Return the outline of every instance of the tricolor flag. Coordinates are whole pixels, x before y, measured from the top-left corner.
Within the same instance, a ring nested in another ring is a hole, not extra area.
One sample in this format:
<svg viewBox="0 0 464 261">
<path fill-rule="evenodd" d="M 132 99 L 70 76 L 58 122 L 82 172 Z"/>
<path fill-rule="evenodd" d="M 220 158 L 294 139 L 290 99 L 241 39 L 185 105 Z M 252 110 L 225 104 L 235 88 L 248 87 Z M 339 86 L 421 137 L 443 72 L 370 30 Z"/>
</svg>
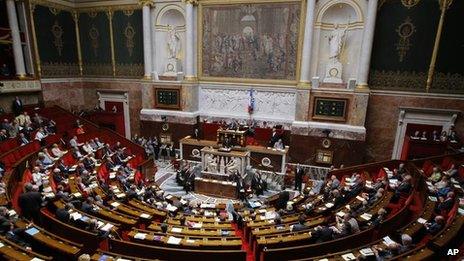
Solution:
<svg viewBox="0 0 464 261">
<path fill-rule="evenodd" d="M 255 100 L 253 96 L 254 89 L 250 89 L 249 92 L 249 97 L 248 112 L 249 114 L 253 114 L 255 107 Z"/>
</svg>

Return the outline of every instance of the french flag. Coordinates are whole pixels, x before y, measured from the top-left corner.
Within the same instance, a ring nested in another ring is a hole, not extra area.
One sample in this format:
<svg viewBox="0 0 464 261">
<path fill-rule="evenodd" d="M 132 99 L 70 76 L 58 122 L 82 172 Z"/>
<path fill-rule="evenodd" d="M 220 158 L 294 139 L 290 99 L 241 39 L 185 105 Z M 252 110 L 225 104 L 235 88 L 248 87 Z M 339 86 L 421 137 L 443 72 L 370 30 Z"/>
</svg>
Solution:
<svg viewBox="0 0 464 261">
<path fill-rule="evenodd" d="M 255 97 L 254 99 L 253 94 L 254 90 L 252 89 L 250 89 L 249 92 L 249 97 L 248 112 L 249 114 L 253 114 L 255 107 Z"/>
</svg>

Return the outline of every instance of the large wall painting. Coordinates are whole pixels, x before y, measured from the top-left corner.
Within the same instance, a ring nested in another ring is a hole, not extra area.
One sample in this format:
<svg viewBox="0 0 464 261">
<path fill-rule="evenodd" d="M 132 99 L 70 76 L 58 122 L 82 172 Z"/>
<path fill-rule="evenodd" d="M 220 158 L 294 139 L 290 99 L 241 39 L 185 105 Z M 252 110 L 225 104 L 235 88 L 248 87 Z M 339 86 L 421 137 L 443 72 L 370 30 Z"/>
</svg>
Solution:
<svg viewBox="0 0 464 261">
<path fill-rule="evenodd" d="M 250 80 L 274 80 L 295 81 L 298 73 L 298 56 L 300 29 L 301 1 L 286 2 L 272 2 L 248 4 L 216 4 L 212 3 L 200 5 L 200 19 L 199 55 L 200 59 L 199 64 L 200 77 L 204 79 L 225 78 L 236 78 Z"/>
</svg>

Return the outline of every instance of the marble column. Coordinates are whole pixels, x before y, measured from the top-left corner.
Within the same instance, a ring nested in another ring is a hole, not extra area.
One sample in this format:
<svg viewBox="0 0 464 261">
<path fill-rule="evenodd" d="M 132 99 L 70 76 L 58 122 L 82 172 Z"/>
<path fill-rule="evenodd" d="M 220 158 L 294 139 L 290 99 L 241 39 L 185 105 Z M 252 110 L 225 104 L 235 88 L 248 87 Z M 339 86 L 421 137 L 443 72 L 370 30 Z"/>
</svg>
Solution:
<svg viewBox="0 0 464 261">
<path fill-rule="evenodd" d="M 301 68 L 300 81 L 298 85 L 301 87 L 310 87 L 310 76 L 311 58 L 312 46 L 314 22 L 314 17 L 316 0 L 308 0 L 307 5 L 306 12 L 306 16 L 304 36 L 302 53 Z"/>
<path fill-rule="evenodd" d="M 156 58 L 156 30 L 155 26 L 156 22 L 156 10 L 154 6 L 151 9 L 151 34 L 152 54 L 152 78 L 153 76 L 154 80 L 158 80 L 158 71 L 157 66 L 158 66 Z"/>
<path fill-rule="evenodd" d="M 152 53 L 151 18 L 151 13 L 150 9 L 154 2 L 150 0 L 143 0 L 139 2 L 143 5 L 142 11 L 143 17 L 143 39 L 144 61 L 144 79 L 151 79 L 152 69 Z"/>
<path fill-rule="evenodd" d="M 7 11 L 8 15 L 8 19 L 12 37 L 14 58 L 16 74 L 19 78 L 23 78 L 26 76 L 25 67 L 24 57 L 23 52 L 19 28 L 17 16 L 15 2 L 14 0 L 6 0 Z"/>
<path fill-rule="evenodd" d="M 194 16 L 193 12 L 194 6 L 198 2 L 195 0 L 185 0 L 186 24 L 186 58 L 185 56 L 186 61 L 185 80 L 188 81 L 195 81 L 196 77 L 194 73 L 194 48 L 195 44 L 194 33 Z"/>
<path fill-rule="evenodd" d="M 357 83 L 356 90 L 368 90 L 368 81 L 370 62 L 372 50 L 376 20 L 378 0 L 368 0 L 367 13 L 367 17 L 366 22 L 364 26 L 364 30 L 359 63 L 357 79 Z"/>
</svg>

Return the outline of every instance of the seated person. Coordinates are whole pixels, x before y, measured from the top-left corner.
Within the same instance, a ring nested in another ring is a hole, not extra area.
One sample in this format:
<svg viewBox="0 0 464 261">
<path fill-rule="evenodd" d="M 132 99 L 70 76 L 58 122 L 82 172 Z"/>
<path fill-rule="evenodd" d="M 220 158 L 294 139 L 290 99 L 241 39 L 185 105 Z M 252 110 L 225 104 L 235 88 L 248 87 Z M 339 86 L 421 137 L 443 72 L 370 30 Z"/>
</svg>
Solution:
<svg viewBox="0 0 464 261">
<path fill-rule="evenodd" d="M 96 206 L 92 197 L 89 197 L 82 203 L 81 210 L 84 212 L 92 215 L 96 213 Z"/>
<path fill-rule="evenodd" d="M 104 146 L 105 145 L 101 142 L 100 141 L 98 137 L 97 137 L 93 139 L 98 148 L 100 148 Z"/>
<path fill-rule="evenodd" d="M 442 175 L 441 171 L 438 169 L 440 168 L 434 167 L 432 173 L 428 179 L 430 181 L 433 183 L 437 182 L 441 179 Z"/>
<path fill-rule="evenodd" d="M 61 173 L 61 172 L 59 168 L 55 168 L 53 171 L 53 180 L 54 180 L 56 184 L 58 184 L 68 179 Z"/>
<path fill-rule="evenodd" d="M 387 213 L 387 212 L 384 208 L 380 208 L 377 212 L 376 215 L 375 213 L 371 219 L 369 224 L 375 227 L 377 227 L 385 220 Z"/>
<path fill-rule="evenodd" d="M 446 171 L 443 173 L 450 178 L 454 178 L 458 176 L 458 166 L 457 168 L 456 164 L 451 164 L 450 168 Z"/>
<path fill-rule="evenodd" d="M 342 219 L 338 216 L 336 216 L 336 227 L 333 227 L 335 233 L 335 237 L 338 238 L 347 236 L 352 234 L 353 233 L 351 224 L 349 221 L 350 217 L 349 215 L 345 215 Z"/>
<path fill-rule="evenodd" d="M 35 140 L 41 141 L 46 137 L 48 136 L 48 133 L 47 135 L 42 127 L 40 127 L 36 133 L 35 138 Z"/>
<path fill-rule="evenodd" d="M 85 153 L 86 154 L 90 154 L 94 152 L 94 151 L 90 145 L 89 142 L 85 142 L 83 146 L 82 147 L 82 148 Z"/>
<path fill-rule="evenodd" d="M 401 237 L 401 243 L 402 243 L 399 247 L 399 254 L 401 254 L 409 251 L 414 249 L 415 247 L 415 246 L 411 237 L 407 234 L 402 234 Z"/>
<path fill-rule="evenodd" d="M 460 140 L 459 136 L 458 136 L 456 131 L 453 130 L 448 137 L 448 140 L 452 143 L 459 143 L 460 141 Z"/>
<path fill-rule="evenodd" d="M 274 144 L 273 148 L 275 149 L 282 150 L 286 147 L 284 145 L 282 139 L 278 139 Z"/>
<path fill-rule="evenodd" d="M 73 147 L 72 150 L 72 154 L 75 160 L 80 160 L 84 157 L 83 156 L 80 151 L 79 148 Z"/>
<path fill-rule="evenodd" d="M 420 135 L 421 135 L 420 131 L 415 131 L 413 135 L 410 136 L 411 139 L 420 139 Z"/>
<path fill-rule="evenodd" d="M 436 207 L 436 211 L 437 213 L 441 213 L 445 212 L 447 213 L 453 208 L 455 201 L 455 196 L 454 192 L 451 191 L 447 193 L 446 197 L 439 197 L 439 202 Z"/>
<path fill-rule="evenodd" d="M 326 226 L 319 226 L 315 228 L 311 235 L 315 243 L 320 243 L 332 240 L 334 239 L 334 231 L 332 227 Z"/>
<path fill-rule="evenodd" d="M 435 235 L 443 229 L 445 225 L 445 220 L 443 216 L 437 215 L 432 222 L 428 222 L 424 224 L 424 226 L 428 234 Z"/>
<path fill-rule="evenodd" d="M 19 142 L 20 146 L 22 146 L 28 144 L 30 142 L 26 137 L 24 133 L 19 133 Z"/>
<path fill-rule="evenodd" d="M 376 260 L 380 260 L 382 261 L 391 259 L 396 256 L 399 255 L 400 251 L 400 246 L 398 243 L 394 242 L 395 243 L 391 243 L 385 248 L 384 248 L 380 245 L 375 245 L 372 249 L 374 253 L 375 257 Z"/>
<path fill-rule="evenodd" d="M 49 162 L 53 163 L 59 159 L 58 157 L 53 157 L 49 152 L 47 148 L 43 148 L 43 150 L 42 151 L 47 162 Z"/>
<path fill-rule="evenodd" d="M 68 174 L 69 170 L 69 168 L 65 163 L 63 159 L 62 158 L 59 162 L 58 166 L 57 166 L 63 174 Z"/>
<path fill-rule="evenodd" d="M 56 218 L 62 222 L 67 223 L 68 223 L 70 219 L 70 215 L 69 211 L 73 208 L 73 205 L 71 203 L 67 203 L 63 208 L 57 208 L 56 212 L 55 213 Z"/>
<path fill-rule="evenodd" d="M 60 158 L 64 156 L 65 153 L 67 153 L 67 151 L 63 151 L 59 148 L 58 143 L 57 145 L 56 143 L 52 145 L 52 147 L 51 151 L 52 155 L 56 158 Z"/>
<path fill-rule="evenodd" d="M 294 225 L 293 226 L 291 229 L 292 232 L 295 232 L 303 230 L 307 228 L 306 224 L 306 217 L 303 213 L 302 215 L 300 215 L 298 219 L 298 223 Z"/>
<path fill-rule="evenodd" d="M 439 131 L 434 130 L 432 133 L 432 140 L 435 141 L 440 141 L 440 136 L 438 132 Z"/>
<path fill-rule="evenodd" d="M 404 180 L 396 187 L 395 192 L 395 198 L 398 200 L 402 193 L 403 194 L 409 194 L 412 188 L 412 178 L 410 175 L 406 175 L 404 178 Z"/>
</svg>

